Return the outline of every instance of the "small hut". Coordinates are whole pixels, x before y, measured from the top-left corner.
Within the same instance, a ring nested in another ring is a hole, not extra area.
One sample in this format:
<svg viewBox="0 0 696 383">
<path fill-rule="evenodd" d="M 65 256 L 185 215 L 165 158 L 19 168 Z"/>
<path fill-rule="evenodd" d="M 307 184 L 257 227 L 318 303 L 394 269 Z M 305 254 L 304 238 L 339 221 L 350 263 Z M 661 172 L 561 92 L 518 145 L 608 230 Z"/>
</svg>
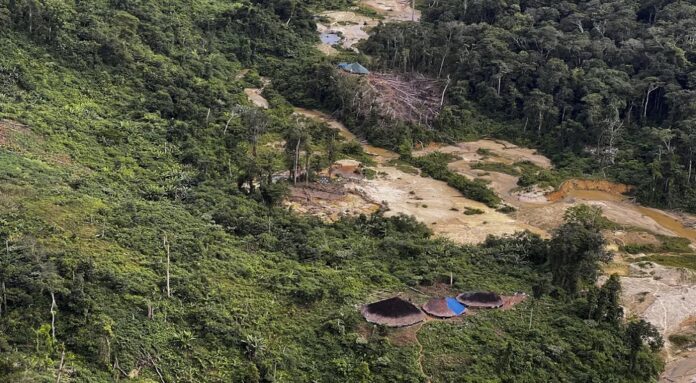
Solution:
<svg viewBox="0 0 696 383">
<path fill-rule="evenodd" d="M 465 312 L 467 306 L 465 306 L 452 297 L 448 297 L 444 298 L 436 298 L 430 299 L 427 303 L 422 306 L 423 311 L 432 316 L 442 318 L 449 318 L 461 315 Z"/>
<path fill-rule="evenodd" d="M 368 322 L 391 327 L 400 327 L 412 325 L 420 322 L 425 319 L 425 314 L 417 307 L 411 303 L 398 297 L 395 297 L 365 305 L 361 309 L 362 314 Z"/>
<path fill-rule="evenodd" d="M 365 67 L 358 63 L 347 63 L 343 62 L 338 64 L 338 67 L 346 72 L 353 74 L 356 74 L 365 75 L 369 74 L 369 70 L 365 68 Z"/>
<path fill-rule="evenodd" d="M 470 308 L 497 308 L 502 307 L 503 303 L 501 296 L 493 292 L 465 292 L 457 296 L 456 300 L 462 304 Z"/>
</svg>

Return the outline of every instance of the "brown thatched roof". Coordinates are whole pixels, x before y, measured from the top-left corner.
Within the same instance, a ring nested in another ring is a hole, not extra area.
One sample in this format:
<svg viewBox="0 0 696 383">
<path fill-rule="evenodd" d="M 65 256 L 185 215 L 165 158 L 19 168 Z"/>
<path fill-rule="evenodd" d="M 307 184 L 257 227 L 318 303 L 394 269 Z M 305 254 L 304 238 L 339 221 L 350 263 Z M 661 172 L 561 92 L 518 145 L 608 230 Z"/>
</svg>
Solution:
<svg viewBox="0 0 696 383">
<path fill-rule="evenodd" d="M 393 327 L 408 326 L 425 320 L 425 314 L 416 306 L 409 302 L 397 297 L 387 299 L 366 305 L 364 305 L 361 310 L 362 314 L 368 322 Z"/>
<path fill-rule="evenodd" d="M 465 292 L 457 296 L 456 300 L 468 307 L 475 308 L 497 308 L 503 306 L 503 300 L 500 295 L 493 292 Z"/>
<path fill-rule="evenodd" d="M 429 315 L 441 318 L 449 318 L 461 315 L 467 309 L 454 298 L 448 297 L 445 298 L 432 298 L 427 303 L 422 306 L 423 311 Z"/>
</svg>

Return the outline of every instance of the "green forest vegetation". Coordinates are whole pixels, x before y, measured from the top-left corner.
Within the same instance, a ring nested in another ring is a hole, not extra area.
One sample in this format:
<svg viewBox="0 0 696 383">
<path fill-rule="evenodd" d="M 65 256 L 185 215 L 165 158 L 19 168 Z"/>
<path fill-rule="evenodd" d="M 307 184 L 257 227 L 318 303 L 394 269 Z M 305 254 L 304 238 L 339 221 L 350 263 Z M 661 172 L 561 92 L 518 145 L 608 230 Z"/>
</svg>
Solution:
<svg viewBox="0 0 696 383">
<path fill-rule="evenodd" d="M 436 131 L 456 138 L 486 134 L 530 144 L 540 149 L 562 167 L 577 169 L 587 174 L 598 173 L 638 187 L 639 201 L 650 205 L 696 211 L 696 177 L 693 166 L 696 144 L 696 42 L 693 38 L 696 4 L 688 1 L 621 0 L 603 1 L 451 0 L 425 2 L 421 23 L 389 23 L 380 25 L 360 48 L 373 59 L 372 66 L 386 70 L 426 73 L 449 82 L 448 101 L 436 124 Z M 490 118 L 494 123 L 480 123 Z"/>
<path fill-rule="evenodd" d="M 341 141 L 327 126 L 292 115 L 292 104 L 337 109 L 350 82 L 335 81 L 333 64 L 317 52 L 313 11 L 348 2 L 276 0 L 207 1 L 119 0 L 76 1 L 0 0 L 0 331 L 0 382 L 424 382 L 429 381 L 508 382 L 653 382 L 663 366 L 658 354 L 663 340 L 646 321 L 621 321 L 616 276 L 596 288 L 599 265 L 606 261 L 598 211 L 584 206 L 572 211 L 550 241 L 528 234 L 489 239 L 481 246 L 462 246 L 432 237 L 428 228 L 407 217 L 359 216 L 330 224 L 283 209 L 279 204 L 292 180 L 273 181 L 274 174 L 286 170 L 299 182 L 340 157 L 364 158 L 359 146 Z M 453 290 L 489 289 L 503 293 L 526 291 L 531 297 L 514 310 L 485 312 L 457 324 L 442 322 L 424 325 L 418 343 L 398 347 L 389 341 L 395 330 L 366 326 L 355 307 L 376 295 L 448 281 L 455 274 Z M 660 156 L 661 176 L 655 203 L 668 203 L 692 181 L 682 175 L 686 148 L 681 136 Z M 420 166 L 496 204 L 495 195 L 477 183 L 459 181 L 446 171 L 446 159 L 426 158 Z M 383 133 L 395 126 L 375 125 L 373 140 L 400 145 L 417 137 L 432 138 L 440 134 L 397 123 L 400 132 L 388 141 Z M 665 102 L 670 87 L 663 85 L 649 97 L 647 118 L 657 124 L 679 114 Z M 241 90 L 260 84 L 259 73 L 273 79 L 265 94 L 273 107 L 267 111 L 251 107 Z M 630 147 L 647 159 L 631 168 L 643 172 L 659 145 L 632 146 L 626 134 L 615 161 L 620 164 Z M 456 99 L 466 80 L 452 86 L 448 116 L 469 113 Z M 351 117 L 343 113 L 350 126 L 361 130 L 378 122 L 378 116 Z M 432 29 L 443 2 L 426 12 L 426 23 L 407 27 Z M 377 39 L 390 28 L 387 24 L 368 44 L 378 58 Z M 540 138 L 552 128 L 550 112 Z M 482 22 L 496 23 L 495 9 Z"/>
</svg>

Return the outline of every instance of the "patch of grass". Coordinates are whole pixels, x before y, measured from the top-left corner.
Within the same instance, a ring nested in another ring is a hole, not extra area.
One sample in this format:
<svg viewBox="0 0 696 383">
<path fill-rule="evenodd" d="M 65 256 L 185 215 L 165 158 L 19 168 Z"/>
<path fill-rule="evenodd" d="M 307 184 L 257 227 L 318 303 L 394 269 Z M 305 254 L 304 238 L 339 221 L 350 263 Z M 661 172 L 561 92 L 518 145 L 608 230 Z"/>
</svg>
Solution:
<svg viewBox="0 0 696 383">
<path fill-rule="evenodd" d="M 484 148 L 478 148 L 476 152 L 476 153 L 480 155 L 485 159 L 488 157 L 497 157 L 499 156 L 492 151 L 492 150 Z"/>
<path fill-rule="evenodd" d="M 536 185 L 542 188 L 550 187 L 557 188 L 566 180 L 574 175 L 566 171 L 555 169 L 544 169 L 529 161 L 521 161 L 513 164 L 514 167 L 519 170 L 521 174 L 517 185 L 524 188 Z"/>
<path fill-rule="evenodd" d="M 673 267 L 684 268 L 696 271 L 696 254 L 679 254 L 677 255 L 653 255 L 645 257 L 640 258 L 641 261 L 650 261 L 665 266 Z"/>
<path fill-rule="evenodd" d="M 515 212 L 516 210 L 515 208 L 509 205 L 505 205 L 495 210 L 497 211 L 504 214 L 507 214 Z"/>
<path fill-rule="evenodd" d="M 693 249 L 689 246 L 691 242 L 687 239 L 679 237 L 674 237 L 662 235 L 655 236 L 661 241 L 661 249 L 666 252 L 685 253 L 694 253 Z"/>
<path fill-rule="evenodd" d="M 673 334 L 668 337 L 669 341 L 675 346 L 680 349 L 684 349 L 689 348 L 696 346 L 696 333 L 689 334 Z"/>
<path fill-rule="evenodd" d="M 484 211 L 480 209 L 468 207 L 466 207 L 464 213 L 466 215 L 477 215 L 484 214 Z"/>
<path fill-rule="evenodd" d="M 507 174 L 514 176 L 520 176 L 521 174 L 519 169 L 512 165 L 502 163 L 494 162 L 478 162 L 471 165 L 471 169 L 475 169 L 489 171 Z"/>
<path fill-rule="evenodd" d="M 662 235 L 656 235 L 657 239 L 661 240 L 659 245 L 651 244 L 627 244 L 620 247 L 620 250 L 630 254 L 647 253 L 667 253 L 690 254 L 694 254 L 694 250 L 690 246 L 690 241 L 687 239 L 679 237 L 673 237 Z"/>
<path fill-rule="evenodd" d="M 377 172 L 373 169 L 369 168 L 365 168 L 363 171 L 363 175 L 364 175 L 366 179 L 371 180 L 375 179 L 377 175 Z"/>
<path fill-rule="evenodd" d="M 418 175 L 419 173 L 418 169 L 401 160 L 395 159 L 393 159 L 388 162 L 389 166 L 390 165 L 405 173 L 413 175 Z"/>
<path fill-rule="evenodd" d="M 481 180 L 470 180 L 466 177 L 449 170 L 447 166 L 455 157 L 450 154 L 435 152 L 422 157 L 403 156 L 402 158 L 409 163 L 419 168 L 427 175 L 435 179 L 447 182 L 448 185 L 458 190 L 466 197 L 485 204 L 490 207 L 495 208 L 500 204 L 501 200 L 495 192 L 488 188 L 485 182 Z"/>
</svg>

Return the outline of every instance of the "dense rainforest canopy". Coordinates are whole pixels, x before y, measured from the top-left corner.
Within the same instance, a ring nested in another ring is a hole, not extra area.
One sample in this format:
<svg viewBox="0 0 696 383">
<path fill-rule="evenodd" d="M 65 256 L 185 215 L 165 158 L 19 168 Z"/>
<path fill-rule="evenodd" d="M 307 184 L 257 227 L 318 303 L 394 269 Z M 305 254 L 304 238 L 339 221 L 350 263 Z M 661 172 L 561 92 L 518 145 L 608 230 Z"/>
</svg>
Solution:
<svg viewBox="0 0 696 383">
<path fill-rule="evenodd" d="M 595 288 L 599 262 L 607 261 L 594 210 L 583 208 L 571 213 L 551 241 L 525 234 L 509 238 L 491 238 L 480 247 L 462 246 L 431 237 L 429 229 L 407 217 L 360 216 L 329 223 L 298 215 L 278 205 L 286 184 L 273 182 L 273 174 L 289 169 L 299 150 L 314 155 L 304 174 L 311 174 L 339 157 L 365 157 L 359 146 L 341 141 L 326 125 L 296 117 L 288 101 L 328 108 L 340 106 L 341 92 L 330 61 L 318 53 L 313 11 L 350 2 L 322 1 L 0 0 L 0 369 L 0 381 L 15 382 L 333 382 L 518 381 L 641 382 L 653 380 L 659 372 L 661 339 L 647 322 L 621 320 L 616 278 Z M 610 172 L 633 168 L 625 178 L 649 174 L 655 203 L 675 204 L 672 195 L 688 196 L 690 147 L 682 134 L 688 111 L 670 101 L 688 90 L 692 41 L 678 41 L 660 22 L 670 4 L 656 4 L 651 8 L 622 3 L 637 28 L 600 25 L 601 37 L 589 17 L 579 22 L 588 40 L 572 64 L 559 52 L 568 42 L 542 43 L 527 36 L 547 31 L 557 38 L 582 33 L 556 21 L 572 11 L 553 4 L 533 13 L 529 4 L 439 1 L 426 11 L 424 24 L 383 25 L 364 47 L 383 66 L 450 77 L 449 105 L 440 121 L 449 134 L 465 127 L 469 109 L 504 109 L 511 120 L 528 119 L 528 138 L 555 152 L 559 126 L 573 133 L 574 156 L 588 148 L 605 152 L 604 120 L 622 125 L 609 153 L 596 161 Z M 452 274 L 456 290 L 526 291 L 531 297 L 516 310 L 483 312 L 460 323 L 433 323 L 422 329 L 414 343 L 394 343 L 391 330 L 366 326 L 355 307 L 379 293 L 392 293 L 448 281 Z M 241 90 L 262 84 L 259 72 L 272 80 L 264 92 L 272 108 L 263 111 L 250 106 Z M 635 37 L 636 68 L 630 70 L 615 45 L 622 35 Z M 408 53 L 391 44 L 393 32 L 404 39 L 416 30 L 421 36 Z M 654 69 L 655 80 L 640 79 L 650 61 L 674 69 Z M 663 139 L 637 141 L 636 131 L 652 132 Z M 420 132 L 418 127 L 402 126 L 398 139 Z M 447 25 L 472 31 L 441 36 Z M 523 49 L 515 47 L 515 34 L 525 35 Z M 368 115 L 359 121 L 363 129 L 377 119 Z M 454 59 L 468 52 L 479 58 L 470 61 Z M 689 23 L 688 16 L 672 16 L 676 22 Z M 606 48 L 587 48 L 606 39 Z M 673 54 L 649 56 L 649 49 Z"/>
</svg>

